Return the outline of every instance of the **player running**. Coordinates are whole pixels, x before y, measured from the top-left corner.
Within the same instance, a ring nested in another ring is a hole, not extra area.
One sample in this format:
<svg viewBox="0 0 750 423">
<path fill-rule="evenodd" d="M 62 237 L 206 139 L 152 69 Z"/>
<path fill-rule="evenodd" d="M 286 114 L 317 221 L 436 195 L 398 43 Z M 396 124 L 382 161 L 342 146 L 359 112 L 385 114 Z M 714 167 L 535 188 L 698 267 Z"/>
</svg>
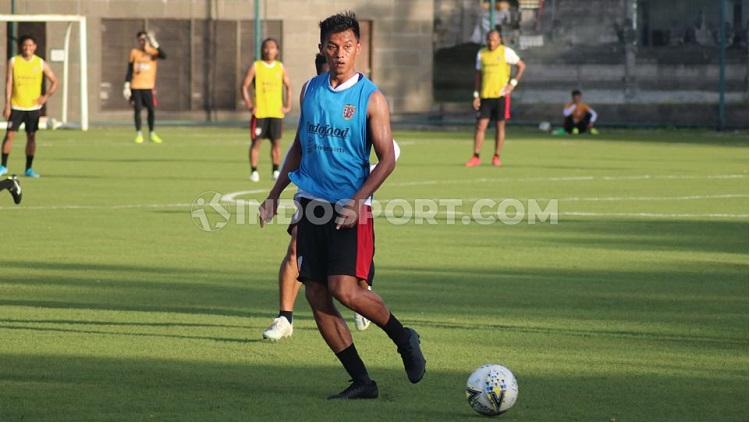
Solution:
<svg viewBox="0 0 750 423">
<path fill-rule="evenodd" d="M 22 200 L 22 191 L 20 183 L 16 175 L 12 175 L 12 176 L 0 181 L 0 192 L 7 189 L 12 197 L 15 204 L 19 204 Z"/>
<path fill-rule="evenodd" d="M 291 237 L 287 252 L 280 265 L 278 280 L 279 286 L 279 312 L 270 325 L 262 334 L 263 338 L 276 341 L 293 335 L 293 311 L 298 292 L 302 284 L 297 279 L 298 275 L 296 251 L 297 225 L 294 221 L 287 230 Z M 329 68 L 324 55 L 316 54 L 315 63 L 317 75 L 328 72 Z M 361 331 L 365 330 L 370 326 L 370 321 L 355 311 L 354 316 L 355 327 Z M 370 290 L 373 281 L 359 280 L 359 286 Z M 393 143 L 396 161 L 399 158 L 400 148 L 394 139 Z"/>
<path fill-rule="evenodd" d="M 266 38 L 262 44 L 262 60 L 255 61 L 249 68 L 243 81 L 241 90 L 243 99 L 252 116 L 250 125 L 251 145 L 249 156 L 251 168 L 250 181 L 257 182 L 261 179 L 257 169 L 262 138 L 268 138 L 272 143 L 271 155 L 272 163 L 272 176 L 275 181 L 279 175 L 279 165 L 281 158 L 280 142 L 282 134 L 282 126 L 284 115 L 291 110 L 291 83 L 283 64 L 277 60 L 279 55 L 279 44 L 274 38 Z M 250 86 L 254 86 L 254 94 L 252 98 L 249 93 Z M 281 94 L 283 85 L 285 94 Z"/>
<path fill-rule="evenodd" d="M 424 375 L 426 361 L 421 351 L 419 337 L 415 330 L 404 327 L 390 311 L 379 295 L 359 285 L 358 280 L 370 280 L 373 275 L 374 234 L 371 210 L 365 203 L 395 168 L 395 161 L 387 100 L 374 84 L 355 69 L 355 61 L 360 52 L 359 24 L 352 12 L 332 15 L 320 23 L 321 52 L 326 56 L 330 71 L 312 79 L 303 87 L 301 96 L 302 110 L 297 132 L 278 179 L 260 209 L 261 224 L 270 221 L 277 211 L 279 197 L 286 186 L 293 181 L 299 188 L 298 197 L 302 211 L 297 233 L 297 259 L 300 281 L 305 284 L 305 293 L 320 333 L 351 377 L 351 385 L 328 399 L 378 398 L 378 391 L 355 347 L 349 329 L 333 303 L 333 298 L 369 319 L 384 330 L 398 348 L 409 380 L 418 383 Z M 380 161 L 370 172 L 368 163 L 372 146 Z"/>
<path fill-rule="evenodd" d="M 505 140 L 505 130 L 506 122 L 510 117 L 510 110 L 511 94 L 522 78 L 526 66 L 513 49 L 503 45 L 500 34 L 496 29 L 487 33 L 487 47 L 480 50 L 477 55 L 473 107 L 477 112 L 477 117 L 474 141 L 474 153 L 471 159 L 464 164 L 469 168 L 481 165 L 480 153 L 485 136 L 485 132 L 491 119 L 496 122 L 495 152 L 492 159 L 492 166 L 502 166 L 501 155 Z M 511 79 L 511 65 L 517 66 L 517 71 L 515 77 Z"/>
<path fill-rule="evenodd" d="M 25 176 L 36 178 L 40 176 L 32 167 L 36 149 L 36 135 L 42 108 L 57 89 L 58 81 L 50 66 L 41 58 L 35 55 L 37 44 L 35 38 L 30 35 L 22 35 L 19 40 L 19 49 L 22 53 L 10 59 L 7 70 L 5 96 L 6 100 L 2 116 L 9 122 L 2 146 L 2 153 L 0 165 L 0 177 L 8 172 L 7 163 L 14 139 L 21 124 L 25 124 L 25 130 L 27 134 Z M 42 89 L 45 76 L 51 83 L 44 94 Z"/>
<path fill-rule="evenodd" d="M 141 110 L 145 107 L 147 111 L 147 119 L 150 141 L 157 144 L 163 141 L 154 131 L 155 117 L 155 98 L 154 94 L 158 59 L 165 59 L 166 55 L 155 38 L 154 33 L 141 31 L 136 34 L 139 46 L 130 51 L 128 64 L 123 91 L 123 96 L 134 107 L 134 121 L 136 132 L 135 143 L 140 144 L 144 142 L 142 131 Z"/>
</svg>

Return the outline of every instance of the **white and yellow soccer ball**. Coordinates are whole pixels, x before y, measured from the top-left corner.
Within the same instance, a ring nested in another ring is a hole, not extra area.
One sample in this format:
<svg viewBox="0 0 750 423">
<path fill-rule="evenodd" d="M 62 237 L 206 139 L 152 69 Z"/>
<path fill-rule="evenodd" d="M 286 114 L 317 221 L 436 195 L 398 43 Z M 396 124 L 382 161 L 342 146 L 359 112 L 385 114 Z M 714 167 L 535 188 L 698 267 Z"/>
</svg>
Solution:
<svg viewBox="0 0 750 423">
<path fill-rule="evenodd" d="M 509 409 L 515 404 L 518 393 L 518 387 L 516 379 L 512 372 L 507 368 L 501 365 L 495 364 L 487 364 L 478 368 L 469 376 L 465 390 L 468 403 L 479 414 L 490 416 L 495 416 L 503 413 Z"/>
</svg>

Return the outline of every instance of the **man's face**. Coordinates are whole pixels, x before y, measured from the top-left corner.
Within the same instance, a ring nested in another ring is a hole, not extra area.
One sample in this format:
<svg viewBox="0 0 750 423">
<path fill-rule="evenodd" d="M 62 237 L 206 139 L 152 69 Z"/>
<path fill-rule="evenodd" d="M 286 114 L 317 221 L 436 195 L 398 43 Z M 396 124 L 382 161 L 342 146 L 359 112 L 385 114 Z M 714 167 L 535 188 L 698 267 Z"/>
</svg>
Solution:
<svg viewBox="0 0 750 423">
<path fill-rule="evenodd" d="M 576 103 L 580 103 L 582 100 L 582 96 L 581 94 L 577 94 L 573 96 L 573 102 Z"/>
<path fill-rule="evenodd" d="M 37 48 L 37 44 L 32 40 L 31 39 L 27 39 L 21 44 L 20 48 L 21 52 L 24 57 L 28 57 L 32 56 L 35 52 Z"/>
<path fill-rule="evenodd" d="M 137 37 L 137 40 L 140 48 L 145 48 L 147 43 L 147 36 L 144 34 L 142 34 Z"/>
<path fill-rule="evenodd" d="M 262 53 L 265 60 L 275 60 L 278 56 L 278 47 L 274 41 L 269 41 L 263 44 Z"/>
<path fill-rule="evenodd" d="M 490 51 L 491 50 L 495 50 L 500 44 L 501 39 L 499 34 L 498 33 L 493 31 L 493 32 L 488 33 L 487 38 L 487 45 Z"/>
<path fill-rule="evenodd" d="M 321 52 L 326 58 L 332 74 L 337 75 L 342 75 L 347 74 L 353 71 L 355 65 L 356 59 L 360 52 L 360 44 L 353 32 L 351 29 L 345 31 L 336 33 L 330 34 L 324 44 L 320 46 Z"/>
</svg>

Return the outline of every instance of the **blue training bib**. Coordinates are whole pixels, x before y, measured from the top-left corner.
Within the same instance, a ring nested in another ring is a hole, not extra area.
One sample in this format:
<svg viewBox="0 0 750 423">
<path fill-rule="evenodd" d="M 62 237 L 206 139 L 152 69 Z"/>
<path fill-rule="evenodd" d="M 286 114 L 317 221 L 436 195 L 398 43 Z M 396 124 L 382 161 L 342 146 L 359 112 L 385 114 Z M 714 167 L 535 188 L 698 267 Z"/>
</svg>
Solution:
<svg viewBox="0 0 750 423">
<path fill-rule="evenodd" d="M 360 79 L 351 87 L 341 91 L 334 91 L 330 86 L 328 73 L 324 73 L 310 80 L 304 95 L 299 126 L 299 134 L 302 156 L 299 168 L 289 174 L 290 179 L 300 190 L 332 203 L 352 198 L 364 183 L 370 173 L 369 164 L 371 145 L 367 138 L 367 109 L 371 94 L 378 89 L 370 80 L 360 74 Z"/>
</svg>

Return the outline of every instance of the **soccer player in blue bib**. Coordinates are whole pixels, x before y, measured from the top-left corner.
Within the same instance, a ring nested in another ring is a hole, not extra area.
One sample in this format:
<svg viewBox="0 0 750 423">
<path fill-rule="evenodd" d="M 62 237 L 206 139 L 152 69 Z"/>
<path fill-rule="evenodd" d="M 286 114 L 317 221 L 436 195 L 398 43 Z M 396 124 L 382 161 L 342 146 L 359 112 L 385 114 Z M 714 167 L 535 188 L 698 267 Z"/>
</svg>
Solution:
<svg viewBox="0 0 750 423">
<path fill-rule="evenodd" d="M 396 167 L 390 123 L 390 115 L 386 99 L 373 83 L 355 69 L 355 61 L 361 50 L 359 25 L 353 12 L 332 15 L 320 23 L 320 50 L 327 60 L 330 70 L 310 80 L 302 89 L 301 99 L 302 111 L 296 136 L 277 181 L 259 210 L 261 223 L 270 221 L 276 213 L 280 195 L 290 182 L 297 184 L 301 215 L 298 225 L 297 251 L 298 279 L 305 284 L 305 293 L 320 333 L 351 377 L 351 385 L 328 399 L 361 399 L 378 397 L 378 387 L 370 377 L 354 345 L 348 326 L 334 305 L 333 298 L 381 327 L 396 345 L 410 382 L 417 383 L 423 378 L 426 362 L 420 348 L 419 336 L 415 330 L 404 327 L 390 311 L 379 295 L 359 285 L 358 280 L 370 280 L 373 276 L 374 236 L 372 213 L 366 201 Z M 372 147 L 378 157 L 379 163 L 370 171 L 369 158 Z"/>
</svg>

